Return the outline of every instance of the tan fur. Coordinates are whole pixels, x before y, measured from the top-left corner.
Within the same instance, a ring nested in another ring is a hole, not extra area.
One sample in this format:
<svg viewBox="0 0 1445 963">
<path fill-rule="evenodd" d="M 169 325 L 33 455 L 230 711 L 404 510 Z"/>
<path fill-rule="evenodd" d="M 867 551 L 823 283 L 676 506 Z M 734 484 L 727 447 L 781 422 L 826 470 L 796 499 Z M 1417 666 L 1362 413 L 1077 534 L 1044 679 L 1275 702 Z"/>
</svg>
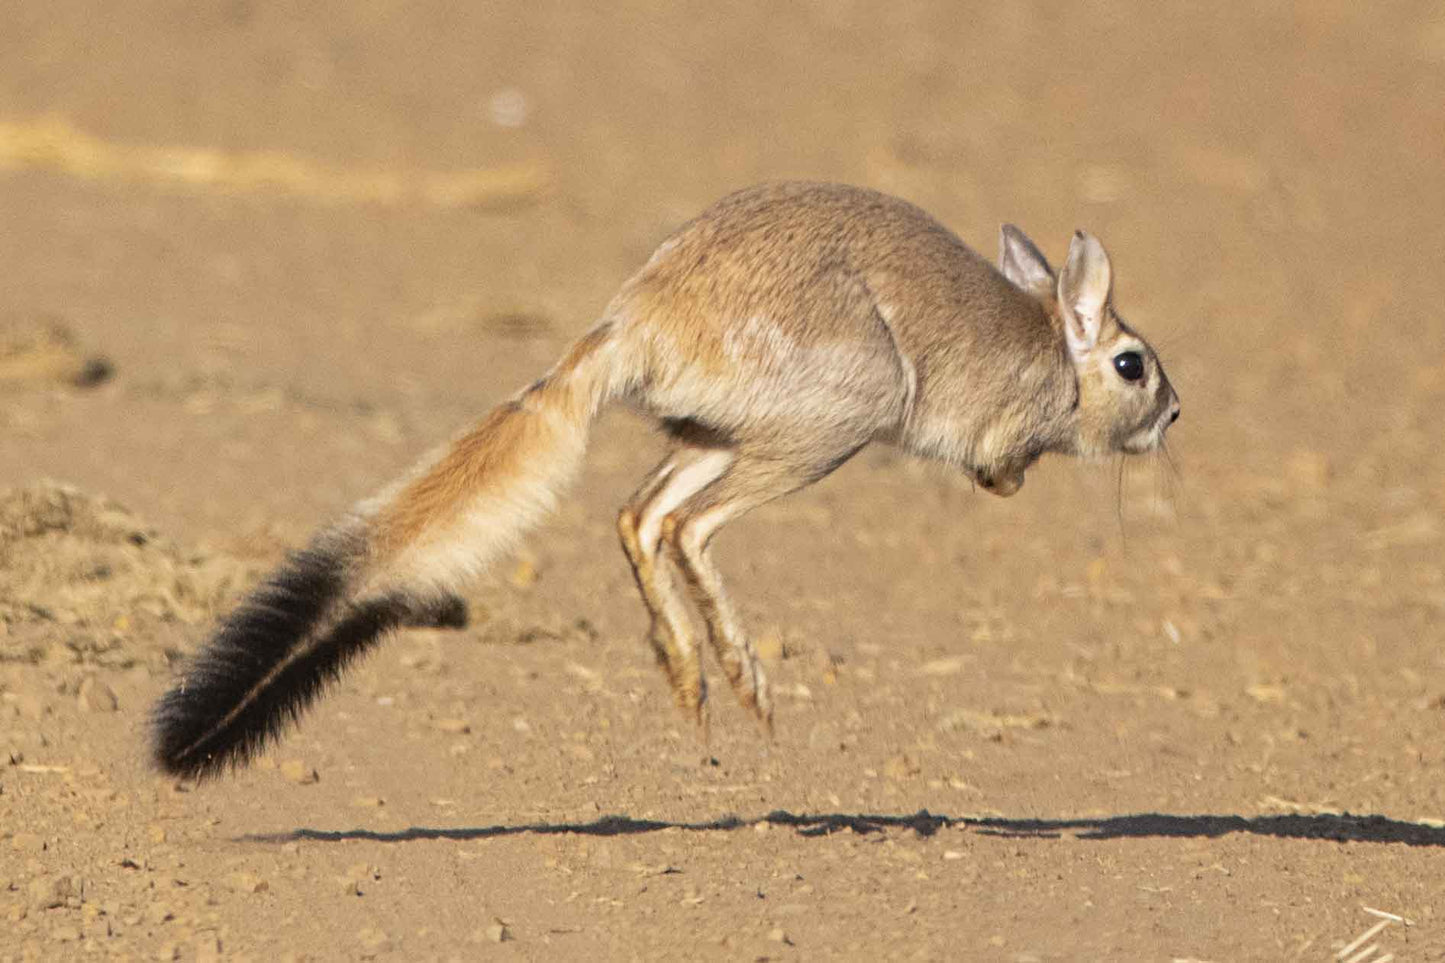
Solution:
<svg viewBox="0 0 1445 963">
<path fill-rule="evenodd" d="M 572 382 L 582 364 L 601 348 L 610 330 L 605 325 L 594 329 L 576 343 L 551 373 L 513 399 L 493 410 L 477 425 L 458 438 L 430 469 L 406 485 L 382 511 L 376 521 L 375 549 L 383 557 L 419 540 L 426 531 L 443 525 L 462 508 L 467 500 L 486 488 L 509 489 L 525 479 L 527 457 L 547 457 L 556 446 L 564 442 L 562 435 L 576 431 L 578 422 L 590 420 L 600 399 L 591 398 L 587 386 L 580 390 Z"/>
<path fill-rule="evenodd" d="M 1098 240 L 1078 233 L 1058 275 L 1017 228 L 1003 228 L 998 270 L 921 210 L 884 194 L 838 185 L 788 183 L 755 187 L 725 198 L 671 236 L 610 303 L 602 320 L 546 377 L 498 408 L 409 481 L 358 511 L 373 531 L 366 592 L 443 590 L 479 567 L 549 508 L 582 456 L 589 421 L 608 400 L 621 399 L 664 423 L 674 440 L 669 455 L 620 512 L 617 529 L 651 619 L 649 639 L 681 707 L 703 723 L 707 691 L 688 603 L 701 615 L 709 643 L 742 703 L 770 728 L 772 708 L 764 675 L 708 552 L 715 532 L 743 513 L 824 477 L 870 442 L 881 441 L 956 466 L 999 496 L 1018 492 L 1028 468 L 1045 452 L 1091 456 L 1157 448 L 1179 402 L 1152 349 L 1120 320 L 1113 306 L 1112 268 Z M 1138 378 L 1125 378 L 1118 367 L 1125 352 L 1138 354 Z"/>
<path fill-rule="evenodd" d="M 433 469 L 407 486 L 377 520 L 376 550 L 384 557 L 419 539 L 427 529 L 443 524 L 459 511 L 461 504 L 483 479 L 496 486 L 509 486 L 517 482 L 521 469 L 510 456 L 521 450 L 546 447 L 546 423 L 519 417 L 523 405 L 518 401 L 511 401 L 493 411 L 478 425 L 455 442 Z"/>
</svg>

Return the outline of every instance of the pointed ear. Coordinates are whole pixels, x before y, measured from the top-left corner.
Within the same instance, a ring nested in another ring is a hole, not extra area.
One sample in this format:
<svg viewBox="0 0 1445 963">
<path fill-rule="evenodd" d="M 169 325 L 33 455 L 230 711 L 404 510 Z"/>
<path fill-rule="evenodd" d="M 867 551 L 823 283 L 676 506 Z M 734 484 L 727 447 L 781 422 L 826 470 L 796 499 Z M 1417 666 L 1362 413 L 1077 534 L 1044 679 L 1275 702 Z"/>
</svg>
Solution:
<svg viewBox="0 0 1445 963">
<path fill-rule="evenodd" d="M 1000 230 L 998 267 L 1007 279 L 1023 290 L 1037 297 L 1049 297 L 1054 293 L 1055 281 L 1053 272 L 1042 253 L 1024 233 L 1012 224 L 1003 224 Z"/>
<path fill-rule="evenodd" d="M 1069 348 L 1076 356 L 1092 349 L 1099 339 L 1112 291 L 1112 272 L 1109 258 L 1102 245 L 1095 237 L 1078 230 L 1072 239 L 1066 263 L 1059 276 L 1057 294 Z"/>
</svg>

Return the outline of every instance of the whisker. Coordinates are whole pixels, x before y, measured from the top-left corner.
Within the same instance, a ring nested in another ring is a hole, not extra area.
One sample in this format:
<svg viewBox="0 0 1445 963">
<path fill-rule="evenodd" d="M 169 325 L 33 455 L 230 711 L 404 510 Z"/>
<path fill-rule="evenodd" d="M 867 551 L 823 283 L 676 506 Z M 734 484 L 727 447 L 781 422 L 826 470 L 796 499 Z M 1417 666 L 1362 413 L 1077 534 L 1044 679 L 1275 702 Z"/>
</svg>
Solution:
<svg viewBox="0 0 1445 963">
<path fill-rule="evenodd" d="M 1173 457 L 1166 440 L 1161 439 L 1161 443 L 1159 447 L 1159 451 L 1169 469 L 1173 481 L 1177 482 L 1182 489 L 1184 485 L 1183 474 Z"/>
<path fill-rule="evenodd" d="M 1127 541 L 1127 534 L 1123 499 L 1124 493 L 1124 475 L 1126 468 L 1127 460 L 1125 456 L 1119 455 L 1115 457 L 1118 467 L 1116 479 L 1116 514 L 1120 531 L 1121 541 Z"/>
<path fill-rule="evenodd" d="M 1183 474 L 1166 443 L 1161 442 L 1158 453 L 1168 470 L 1163 476 L 1166 484 L 1169 500 L 1176 512 L 1176 517 L 1179 503 L 1185 500 L 1185 487 Z"/>
<path fill-rule="evenodd" d="M 1159 471 L 1159 455 L 1156 450 L 1151 460 L 1151 481 L 1154 509 L 1157 514 L 1163 514 L 1166 499 L 1161 490 L 1161 478 L 1165 477 L 1163 473 Z M 1167 485 L 1167 479 L 1162 483 Z"/>
</svg>

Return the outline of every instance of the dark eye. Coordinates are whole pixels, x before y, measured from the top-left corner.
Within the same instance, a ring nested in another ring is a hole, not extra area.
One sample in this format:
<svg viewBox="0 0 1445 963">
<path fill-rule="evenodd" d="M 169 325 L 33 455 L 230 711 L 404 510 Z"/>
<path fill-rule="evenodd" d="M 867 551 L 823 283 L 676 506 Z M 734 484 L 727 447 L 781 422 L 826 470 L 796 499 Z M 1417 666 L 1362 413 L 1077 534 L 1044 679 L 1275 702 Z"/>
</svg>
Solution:
<svg viewBox="0 0 1445 963">
<path fill-rule="evenodd" d="M 1145 372 L 1144 361 L 1139 353 L 1131 351 L 1119 353 L 1112 359 L 1116 372 L 1127 381 L 1137 381 L 1143 377 Z"/>
</svg>

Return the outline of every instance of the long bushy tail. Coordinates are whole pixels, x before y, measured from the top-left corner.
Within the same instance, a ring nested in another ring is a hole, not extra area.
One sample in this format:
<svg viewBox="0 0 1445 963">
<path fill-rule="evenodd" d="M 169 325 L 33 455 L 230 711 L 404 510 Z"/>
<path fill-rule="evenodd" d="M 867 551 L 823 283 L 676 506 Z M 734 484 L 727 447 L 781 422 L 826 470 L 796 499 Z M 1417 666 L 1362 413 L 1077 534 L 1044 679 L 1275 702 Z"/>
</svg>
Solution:
<svg viewBox="0 0 1445 963">
<path fill-rule="evenodd" d="M 487 565 L 552 508 L 581 462 L 591 421 L 605 403 L 631 387 L 637 367 L 606 322 L 585 336 L 547 376 L 498 408 L 394 488 L 360 505 L 343 521 L 317 535 L 306 549 L 294 554 L 222 622 L 212 639 L 192 660 L 181 680 L 156 703 L 152 718 L 155 762 L 162 770 L 179 776 L 206 777 L 247 761 L 292 722 L 357 658 L 392 629 L 403 626 L 461 627 L 466 621 L 466 606 L 455 591 L 461 582 Z"/>
</svg>

